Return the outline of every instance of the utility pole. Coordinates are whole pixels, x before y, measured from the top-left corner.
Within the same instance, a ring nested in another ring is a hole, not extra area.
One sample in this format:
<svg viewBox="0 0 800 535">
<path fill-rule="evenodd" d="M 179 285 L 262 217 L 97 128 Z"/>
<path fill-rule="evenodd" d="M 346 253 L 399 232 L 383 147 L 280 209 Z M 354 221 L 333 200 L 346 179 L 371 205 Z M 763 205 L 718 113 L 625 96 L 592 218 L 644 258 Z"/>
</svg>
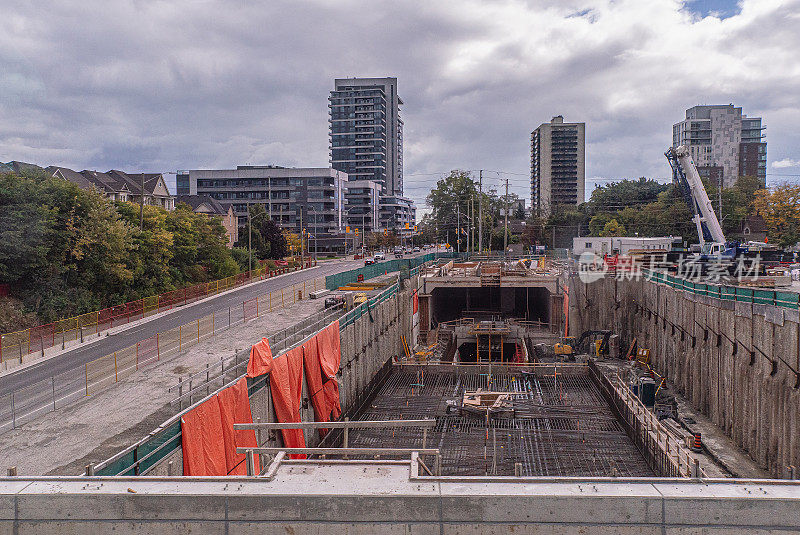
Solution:
<svg viewBox="0 0 800 535">
<path fill-rule="evenodd" d="M 479 217 L 478 240 L 478 254 L 482 253 L 483 249 L 482 214 L 482 206 L 483 202 L 482 191 L 482 176 L 483 170 L 479 170 Z"/>
<path fill-rule="evenodd" d="M 303 207 L 301 204 L 300 209 L 300 236 L 301 240 L 300 247 L 300 257 L 301 263 L 301 269 L 303 265 L 304 251 L 304 238 L 303 215 Z"/>
<path fill-rule="evenodd" d="M 507 254 L 508 240 L 508 213 L 509 209 L 508 198 L 509 200 L 508 194 L 509 180 L 508 177 L 505 181 L 505 217 L 504 240 L 504 255 Z"/>
<path fill-rule="evenodd" d="M 252 229 L 250 209 L 250 205 L 248 200 L 247 205 L 248 229 L 248 240 L 249 262 L 249 271 L 253 272 L 252 271 Z"/>
<path fill-rule="evenodd" d="M 721 224 L 723 218 L 722 213 L 722 189 L 723 185 L 722 176 L 720 173 L 719 177 L 718 186 L 718 198 L 719 214 L 718 218 Z"/>
<path fill-rule="evenodd" d="M 456 237 L 457 245 L 457 252 L 460 253 L 460 240 L 461 242 L 460 233 L 461 229 L 460 228 L 460 203 L 457 199 L 457 239 Z"/>
<path fill-rule="evenodd" d="M 145 189 L 144 182 L 144 173 L 141 173 L 141 194 L 140 201 L 141 199 L 140 206 L 140 231 L 143 231 L 143 218 L 144 196 Z"/>
<path fill-rule="evenodd" d="M 268 183 L 268 211 L 269 219 L 272 220 L 272 206 L 271 185 L 271 177 L 267 177 Z"/>
</svg>

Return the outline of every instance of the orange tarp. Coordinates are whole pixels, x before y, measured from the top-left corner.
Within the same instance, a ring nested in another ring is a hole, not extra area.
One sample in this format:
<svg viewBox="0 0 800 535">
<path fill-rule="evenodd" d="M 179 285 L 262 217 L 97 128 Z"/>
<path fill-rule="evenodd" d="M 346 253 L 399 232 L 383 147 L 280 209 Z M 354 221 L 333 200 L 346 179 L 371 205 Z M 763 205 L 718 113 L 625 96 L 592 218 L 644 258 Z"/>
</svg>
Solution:
<svg viewBox="0 0 800 535">
<path fill-rule="evenodd" d="M 318 340 L 320 364 L 323 374 L 330 379 L 334 379 L 339 370 L 341 357 L 339 326 L 339 321 L 337 320 L 321 331 L 316 337 Z"/>
<path fill-rule="evenodd" d="M 245 454 L 236 454 L 236 447 L 258 447 L 255 430 L 234 430 L 233 423 L 253 423 L 247 388 L 247 378 L 242 378 L 232 386 L 221 391 L 216 397 L 219 402 L 225 451 L 227 472 L 230 475 L 247 475 L 246 460 Z M 255 473 L 260 471 L 258 454 L 255 458 Z"/>
<path fill-rule="evenodd" d="M 253 378 L 270 372 L 272 368 L 272 354 L 270 346 L 266 338 L 262 338 L 261 341 L 252 346 L 249 360 L 247 368 L 247 377 Z"/>
<path fill-rule="evenodd" d="M 341 362 L 341 349 L 340 342 L 339 321 L 337 320 L 321 331 L 317 336 L 320 367 L 325 381 L 323 388 L 326 406 L 325 415 L 329 415 L 333 419 L 339 419 L 341 412 L 338 384 L 336 380 L 336 375 L 339 370 Z"/>
<path fill-rule="evenodd" d="M 417 314 L 419 305 L 418 294 L 416 290 L 413 294 L 413 310 L 412 314 Z"/>
<path fill-rule="evenodd" d="M 319 422 L 325 422 L 329 421 L 329 412 L 325 396 L 318 349 L 318 344 L 319 334 L 306 342 L 303 346 L 303 357 L 305 376 L 309 390 L 309 394 L 315 415 L 315 420 Z M 320 429 L 320 436 L 324 436 L 328 431 L 325 429 Z"/>
<path fill-rule="evenodd" d="M 270 374 L 270 384 L 274 408 L 278 422 L 283 423 L 295 423 L 301 421 L 299 412 L 302 393 L 303 361 L 303 347 L 297 347 L 272 360 L 273 368 Z M 285 447 L 306 447 L 302 429 L 282 429 L 282 433 Z M 305 458 L 304 454 L 293 458 Z"/>
<path fill-rule="evenodd" d="M 183 464 L 183 474 L 189 476 L 223 476 L 227 474 L 226 457 L 219 403 L 215 396 L 182 416 L 181 421 Z"/>
</svg>

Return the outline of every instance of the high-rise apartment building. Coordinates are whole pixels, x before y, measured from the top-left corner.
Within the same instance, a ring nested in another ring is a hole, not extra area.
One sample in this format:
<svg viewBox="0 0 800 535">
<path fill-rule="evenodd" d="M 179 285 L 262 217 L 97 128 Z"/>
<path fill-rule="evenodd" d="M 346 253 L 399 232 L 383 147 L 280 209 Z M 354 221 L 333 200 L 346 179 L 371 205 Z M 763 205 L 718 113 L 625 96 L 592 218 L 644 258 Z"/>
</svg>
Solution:
<svg viewBox="0 0 800 535">
<path fill-rule="evenodd" d="M 742 113 L 742 108 L 729 105 L 698 105 L 686 110 L 686 119 L 673 125 L 673 146 L 687 145 L 700 175 L 714 183 L 721 183 L 726 187 L 733 185 L 739 176 L 752 176 L 760 178 L 762 184 L 766 184 L 766 141 L 761 118 L 749 117 Z"/>
<path fill-rule="evenodd" d="M 335 80 L 335 89 L 331 91 L 329 99 L 330 115 L 330 163 L 333 168 L 348 174 L 350 180 L 373 180 L 381 184 L 383 195 L 403 195 L 402 155 L 403 123 L 400 117 L 400 107 L 403 103 L 397 92 L 397 78 L 348 78 Z"/>
<path fill-rule="evenodd" d="M 585 123 L 565 123 L 561 115 L 555 117 L 548 123 L 543 123 L 531 133 L 531 209 L 534 214 L 549 215 L 555 205 L 576 205 L 584 202 L 585 188 Z"/>
</svg>

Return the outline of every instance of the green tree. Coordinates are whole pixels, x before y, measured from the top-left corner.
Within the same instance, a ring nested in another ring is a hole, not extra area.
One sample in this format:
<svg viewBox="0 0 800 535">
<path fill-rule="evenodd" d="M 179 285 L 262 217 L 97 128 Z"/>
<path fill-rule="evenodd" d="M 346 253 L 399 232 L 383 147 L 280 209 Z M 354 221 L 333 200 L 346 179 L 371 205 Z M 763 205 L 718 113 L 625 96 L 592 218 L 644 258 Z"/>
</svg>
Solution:
<svg viewBox="0 0 800 535">
<path fill-rule="evenodd" d="M 274 220 L 270 219 L 263 206 L 259 204 L 250 205 L 250 221 L 239 234 L 239 239 L 235 246 L 247 249 L 251 238 L 254 259 L 279 259 L 289 255 L 289 250 L 286 237 L 281 228 Z M 253 228 L 252 237 L 249 236 L 249 226 L 252 222 Z"/>
<path fill-rule="evenodd" d="M 600 236 L 607 237 L 617 237 L 626 235 L 626 231 L 624 226 L 619 223 L 616 219 L 612 219 L 605 224 Z"/>
</svg>

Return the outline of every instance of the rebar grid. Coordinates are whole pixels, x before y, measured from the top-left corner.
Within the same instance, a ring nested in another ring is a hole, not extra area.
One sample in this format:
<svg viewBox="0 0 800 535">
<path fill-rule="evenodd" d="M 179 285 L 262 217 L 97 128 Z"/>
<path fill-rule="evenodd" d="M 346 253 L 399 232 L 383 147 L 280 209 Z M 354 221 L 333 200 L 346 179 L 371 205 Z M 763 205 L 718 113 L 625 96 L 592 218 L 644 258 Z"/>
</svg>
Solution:
<svg viewBox="0 0 800 535">
<path fill-rule="evenodd" d="M 427 434 L 425 447 L 441 449 L 442 455 L 442 474 L 447 475 L 515 475 L 515 464 L 520 463 L 518 474 L 525 476 L 603 476 L 638 477 L 655 475 L 617 420 L 589 375 L 585 371 L 535 376 L 504 374 L 459 374 L 436 371 L 394 370 L 368 408 L 357 416 L 364 420 L 410 419 L 436 418 L 437 426 Z M 349 437 L 351 447 L 368 448 L 423 447 L 423 431 L 419 429 L 373 430 L 353 430 Z M 513 393 L 513 410 L 502 415 L 462 413 L 459 409 L 464 392 L 478 389 Z"/>
</svg>

